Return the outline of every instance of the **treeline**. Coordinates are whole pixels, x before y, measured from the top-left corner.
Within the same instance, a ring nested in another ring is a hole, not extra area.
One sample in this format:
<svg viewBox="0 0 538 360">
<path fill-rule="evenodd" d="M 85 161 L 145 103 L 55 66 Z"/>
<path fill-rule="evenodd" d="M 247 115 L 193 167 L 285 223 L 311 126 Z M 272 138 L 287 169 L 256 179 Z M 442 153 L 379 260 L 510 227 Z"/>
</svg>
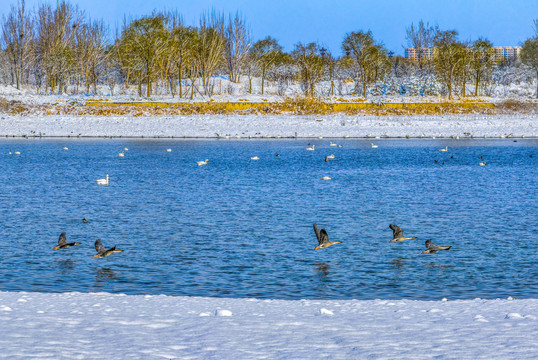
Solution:
<svg viewBox="0 0 538 360">
<path fill-rule="evenodd" d="M 274 86 L 280 96 L 293 84 L 299 84 L 303 93 L 309 96 L 358 95 L 394 93 L 417 95 L 444 94 L 450 98 L 454 95 L 467 96 L 469 84 L 473 84 L 473 95 L 480 95 L 495 79 L 495 72 L 508 64 L 495 64 L 491 42 L 481 38 L 472 43 L 461 42 L 455 30 L 443 31 L 422 21 L 406 29 L 409 45 L 417 49 L 436 47 L 435 56 L 414 61 L 393 55 L 374 36 L 371 31 L 357 31 L 346 34 L 342 43 L 342 57 L 316 43 L 297 43 L 293 51 L 286 53 L 273 37 L 252 41 L 248 23 L 239 13 L 227 15 L 214 11 L 201 15 L 198 26 L 186 26 L 178 12 L 157 12 L 132 20 L 125 20 L 121 27 L 113 32 L 102 20 L 91 20 L 76 6 L 62 0 L 56 8 L 44 3 L 36 9 L 27 9 L 24 0 L 19 0 L 1 20 L 0 76 L 4 84 L 11 84 L 20 89 L 22 85 L 32 85 L 41 93 L 89 92 L 98 93 L 97 87 L 106 85 L 113 96 L 115 88 L 125 90 L 136 87 L 139 95 L 149 97 L 154 93 L 192 99 L 197 96 L 211 97 L 216 89 L 215 75 L 226 75 L 232 83 L 246 83 L 245 92 L 265 94 L 268 81 Z M 537 36 L 526 41 L 521 54 L 521 61 L 538 74 Z"/>
</svg>

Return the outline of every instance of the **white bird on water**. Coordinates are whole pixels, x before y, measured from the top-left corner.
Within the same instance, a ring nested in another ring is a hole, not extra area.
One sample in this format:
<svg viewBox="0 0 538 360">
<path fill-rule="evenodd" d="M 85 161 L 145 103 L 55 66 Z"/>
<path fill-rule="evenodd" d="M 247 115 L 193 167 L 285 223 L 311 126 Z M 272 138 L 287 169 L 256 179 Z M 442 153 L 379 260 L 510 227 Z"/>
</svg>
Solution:
<svg viewBox="0 0 538 360">
<path fill-rule="evenodd" d="M 443 152 L 447 152 L 448 151 L 448 147 L 446 145 L 445 148 L 439 149 L 439 151 Z"/>
<path fill-rule="evenodd" d="M 479 166 L 484 166 L 482 167 L 486 166 L 486 161 L 478 163 Z"/>
<path fill-rule="evenodd" d="M 251 160 L 259 160 L 259 157 L 257 156 L 253 156 L 255 157 L 251 157 Z"/>
<path fill-rule="evenodd" d="M 334 143 L 331 141 L 329 145 L 329 146 L 334 147 L 338 146 L 336 145 L 338 144 Z"/>
<path fill-rule="evenodd" d="M 307 147 L 306 150 L 309 151 L 315 151 L 315 145 L 310 146 L 312 147 Z"/>
<path fill-rule="evenodd" d="M 64 145 L 63 150 L 68 150 L 68 147 L 65 147 Z"/>
<path fill-rule="evenodd" d="M 109 176 L 110 175 L 106 174 L 106 178 L 104 179 L 97 179 L 96 181 L 98 186 L 99 185 L 109 185 Z"/>
<path fill-rule="evenodd" d="M 123 151 L 119 153 L 118 156 L 120 157 L 124 157 L 124 151 Z"/>
<path fill-rule="evenodd" d="M 205 161 L 197 161 L 197 165 L 200 166 L 207 165 L 208 159 L 205 159 Z"/>
<path fill-rule="evenodd" d="M 172 152 L 172 149 L 169 148 L 165 150 L 168 152 Z"/>
<path fill-rule="evenodd" d="M 373 143 L 371 143 L 371 148 L 378 148 L 378 145 L 376 145 Z"/>
<path fill-rule="evenodd" d="M 319 179 L 323 180 L 327 181 L 325 180 L 330 180 L 332 179 L 328 176 L 324 176 Z"/>
</svg>

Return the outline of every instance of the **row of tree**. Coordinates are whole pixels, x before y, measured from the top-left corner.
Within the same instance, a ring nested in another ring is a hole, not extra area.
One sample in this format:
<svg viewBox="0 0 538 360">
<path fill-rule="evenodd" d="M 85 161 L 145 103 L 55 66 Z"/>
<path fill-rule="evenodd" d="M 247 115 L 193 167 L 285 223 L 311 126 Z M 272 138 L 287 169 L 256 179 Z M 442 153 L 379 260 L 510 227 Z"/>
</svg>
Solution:
<svg viewBox="0 0 538 360">
<path fill-rule="evenodd" d="M 457 31 L 442 31 L 437 27 L 419 22 L 418 26 L 411 25 L 407 30 L 407 37 L 411 46 L 417 49 L 436 48 L 433 58 L 422 57 L 417 61 L 392 56 L 382 44 L 375 40 L 371 31 L 359 31 L 346 34 L 342 43 L 343 56 L 338 57 L 317 43 L 298 43 L 292 52 L 286 53 L 274 38 L 268 37 L 253 43 L 246 20 L 239 13 L 227 16 L 214 11 L 201 15 L 198 26 L 186 26 L 178 12 L 159 12 L 123 23 L 110 41 L 110 31 L 104 22 L 87 19 L 82 10 L 66 1 L 59 2 L 56 8 L 43 3 L 34 11 L 28 10 L 23 0 L 19 0 L 7 15 L 2 17 L 1 34 L 0 70 L 5 83 L 13 83 L 18 89 L 24 84 L 33 84 L 38 91 L 63 93 L 68 85 L 89 92 L 96 92 L 98 85 L 108 84 L 112 93 L 118 83 L 126 88 L 136 86 L 140 95 L 151 96 L 154 89 L 179 97 L 212 96 L 214 89 L 213 76 L 226 74 L 232 83 L 240 82 L 242 76 L 248 78 L 248 92 L 253 93 L 253 78 L 261 79 L 261 94 L 265 92 L 267 80 L 276 84 L 277 91 L 281 96 L 292 83 L 299 82 L 304 93 L 310 96 L 318 95 L 317 86 L 323 80 L 329 84 L 326 95 L 334 95 L 344 81 L 353 82 L 353 93 L 365 96 L 373 85 L 384 79 L 413 74 L 425 79 L 433 78 L 441 84 L 450 99 L 457 88 L 460 96 L 466 96 L 466 85 L 471 81 L 475 84 L 474 95 L 479 95 L 480 88 L 492 81 L 493 70 L 495 66 L 492 45 L 488 40 L 480 39 L 471 44 L 459 41 Z M 521 55 L 522 61 L 538 73 L 538 34 L 524 43 Z"/>
</svg>

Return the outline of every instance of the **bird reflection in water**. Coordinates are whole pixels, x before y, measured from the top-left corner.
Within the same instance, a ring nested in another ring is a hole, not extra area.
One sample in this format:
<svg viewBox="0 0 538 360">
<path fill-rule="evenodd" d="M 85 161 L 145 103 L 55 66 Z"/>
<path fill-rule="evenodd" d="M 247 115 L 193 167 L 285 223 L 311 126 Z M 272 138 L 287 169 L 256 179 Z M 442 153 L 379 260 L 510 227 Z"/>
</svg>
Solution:
<svg viewBox="0 0 538 360">
<path fill-rule="evenodd" d="M 98 268 L 97 271 L 96 278 L 99 280 L 110 279 L 114 279 L 116 276 L 116 271 L 112 270 L 114 269 L 106 268 Z"/>
<path fill-rule="evenodd" d="M 449 271 L 452 269 L 452 265 L 442 264 L 437 263 L 433 262 L 427 262 L 429 263 L 424 263 L 424 266 L 431 269 L 439 269 L 445 271 Z"/>
<path fill-rule="evenodd" d="M 66 274 L 72 273 L 75 269 L 76 265 L 76 262 L 72 260 L 68 259 L 64 259 L 66 260 L 60 260 L 59 262 L 59 266 L 61 273 L 65 275 Z"/>
<path fill-rule="evenodd" d="M 330 264 L 323 262 L 319 262 L 319 261 L 315 263 L 317 273 L 322 277 L 327 277 L 329 274 Z"/>
<path fill-rule="evenodd" d="M 396 257 L 398 258 L 395 258 L 390 261 L 391 265 L 397 269 L 398 270 L 402 270 L 403 268 L 406 264 L 406 259 L 401 257 Z"/>
</svg>

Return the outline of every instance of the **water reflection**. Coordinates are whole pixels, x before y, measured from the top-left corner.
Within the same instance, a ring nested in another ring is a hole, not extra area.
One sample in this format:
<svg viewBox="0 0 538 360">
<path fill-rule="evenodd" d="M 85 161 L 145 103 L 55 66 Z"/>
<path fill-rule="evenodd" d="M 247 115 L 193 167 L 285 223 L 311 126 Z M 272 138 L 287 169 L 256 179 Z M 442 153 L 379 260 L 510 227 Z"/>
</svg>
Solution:
<svg viewBox="0 0 538 360">
<path fill-rule="evenodd" d="M 96 279 L 99 280 L 114 279 L 116 276 L 116 271 L 112 269 L 108 268 L 98 268 L 96 274 Z"/>
<path fill-rule="evenodd" d="M 58 265 L 63 276 L 64 275 L 71 273 L 75 270 L 76 264 L 76 262 L 72 260 L 68 259 L 64 259 L 66 260 L 62 260 L 58 261 Z"/>
<path fill-rule="evenodd" d="M 331 266 L 331 265 L 325 262 L 319 262 L 319 261 L 315 263 L 315 268 L 317 273 L 322 277 L 327 277 L 329 274 L 329 270 Z"/>
<path fill-rule="evenodd" d="M 427 263 L 424 263 L 424 266 L 431 269 L 439 269 L 445 271 L 449 271 L 451 270 L 453 266 L 452 265 L 435 263 L 436 262 L 431 262 Z"/>
<path fill-rule="evenodd" d="M 393 267 L 400 271 L 401 271 L 406 264 L 406 259 L 402 257 L 397 257 L 390 262 Z"/>
</svg>

